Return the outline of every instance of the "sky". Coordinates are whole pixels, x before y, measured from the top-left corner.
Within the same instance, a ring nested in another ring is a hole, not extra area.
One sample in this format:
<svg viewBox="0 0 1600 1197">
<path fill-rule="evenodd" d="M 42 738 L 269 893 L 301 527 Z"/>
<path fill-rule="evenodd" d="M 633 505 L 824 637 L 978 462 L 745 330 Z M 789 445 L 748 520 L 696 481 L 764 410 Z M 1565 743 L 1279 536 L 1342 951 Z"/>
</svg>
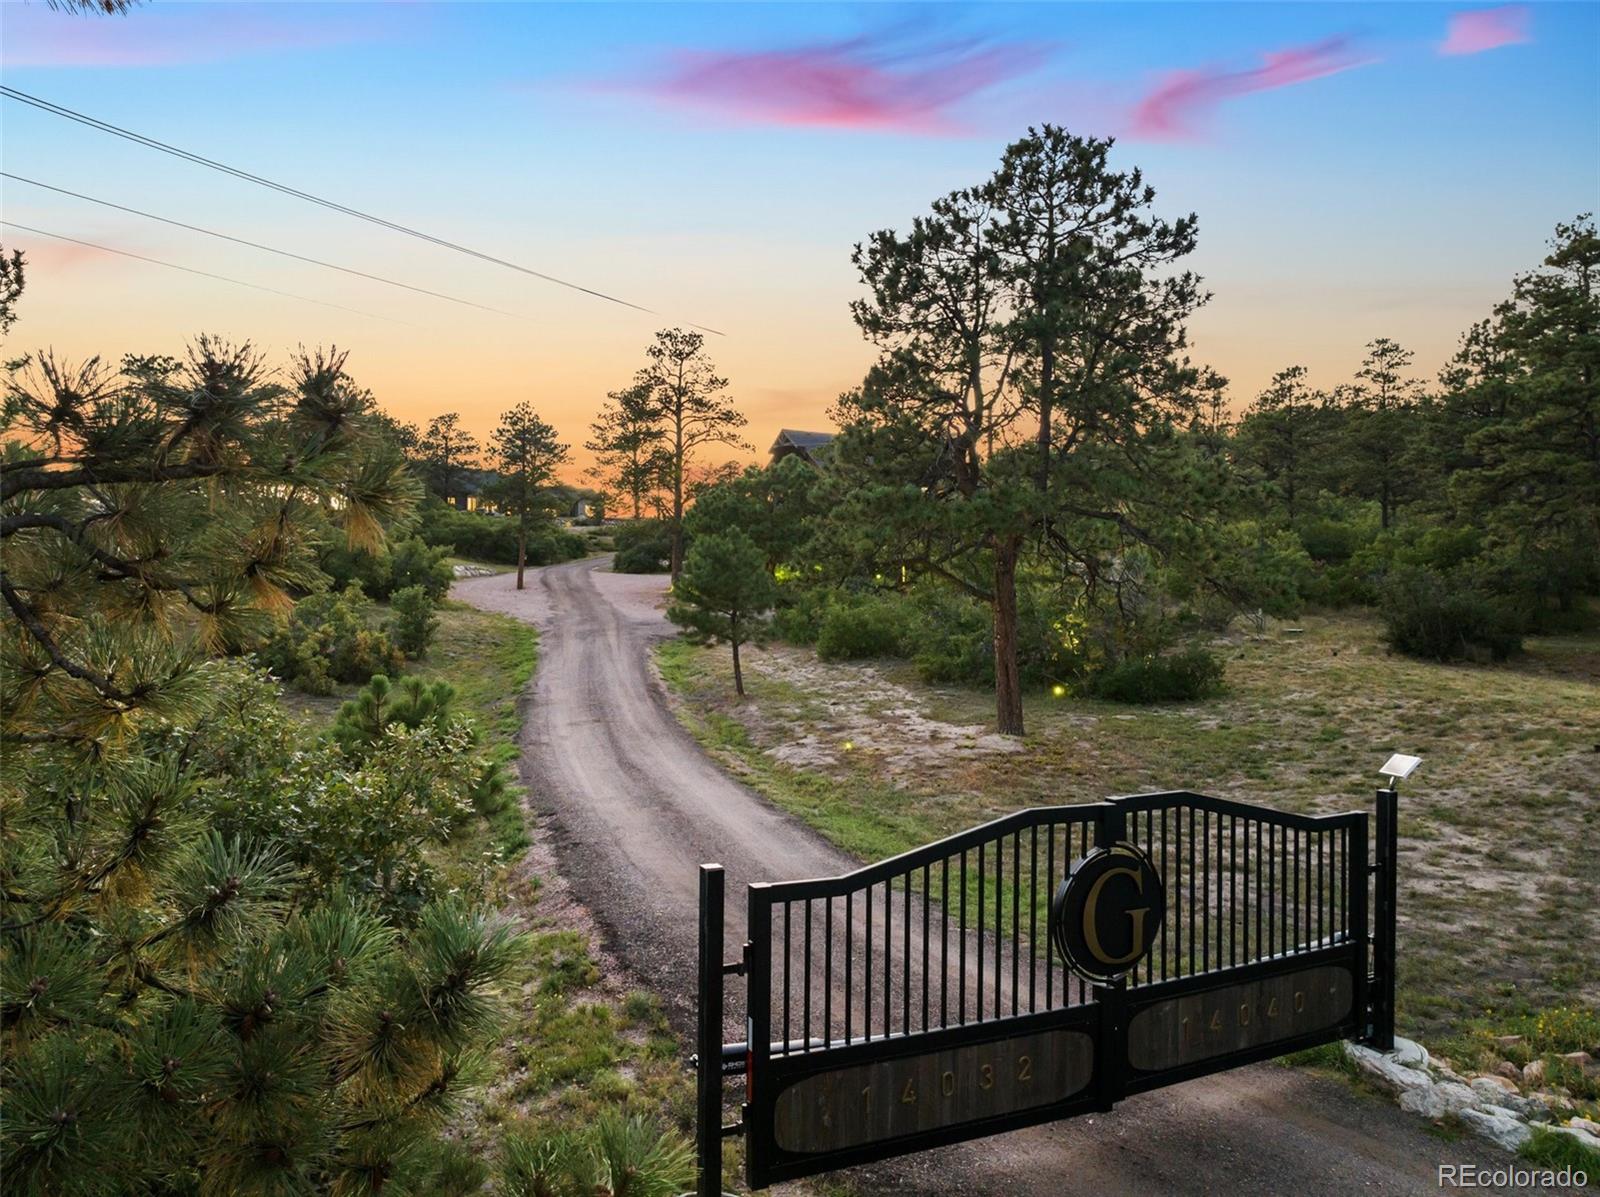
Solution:
<svg viewBox="0 0 1600 1197">
<path fill-rule="evenodd" d="M 119 18 L 61 14 L 39 0 L 0 0 L 0 69 L 5 87 L 623 302 L 619 303 L 394 231 L 121 139 L 9 98 L 0 99 L 0 166 L 6 173 L 446 295 L 433 297 L 217 239 L 14 180 L 0 178 L 0 243 L 27 251 L 29 281 L 5 355 L 49 347 L 68 357 L 171 352 L 202 330 L 252 342 L 281 364 L 298 345 L 337 344 L 386 409 L 410 421 L 453 410 L 482 437 L 506 408 L 526 399 L 574 446 L 574 479 L 598 404 L 630 381 L 656 328 L 699 324 L 760 454 L 781 428 L 826 429 L 826 410 L 873 359 L 848 313 L 861 290 L 850 248 L 877 228 L 904 228 L 939 195 L 987 179 L 1006 144 L 1040 121 L 1116 140 L 1112 164 L 1144 171 L 1162 216 L 1199 215 L 1199 245 L 1191 260 L 1213 297 L 1189 324 L 1194 358 L 1230 378 L 1234 406 L 1246 404 L 1278 368 L 1302 363 L 1321 387 L 1350 380 L 1370 339 L 1389 336 L 1416 352 L 1416 374 L 1432 379 L 1464 331 L 1540 259 L 1556 223 L 1600 207 L 1600 4 L 1274 4 L 784 5 L 148 3 Z"/>
</svg>

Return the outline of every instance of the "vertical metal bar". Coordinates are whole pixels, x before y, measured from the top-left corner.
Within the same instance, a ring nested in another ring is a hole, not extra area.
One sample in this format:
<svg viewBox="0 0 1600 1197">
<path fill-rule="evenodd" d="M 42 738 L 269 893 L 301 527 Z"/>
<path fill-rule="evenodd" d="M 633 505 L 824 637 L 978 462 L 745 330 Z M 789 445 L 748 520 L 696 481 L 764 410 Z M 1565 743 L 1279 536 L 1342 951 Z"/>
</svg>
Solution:
<svg viewBox="0 0 1600 1197">
<path fill-rule="evenodd" d="M 1390 788 L 1377 790 L 1377 871 L 1376 902 L 1373 1046 L 1386 1051 L 1394 1047 L 1397 878 L 1397 811 L 1398 793 Z"/>
<path fill-rule="evenodd" d="M 790 963 L 791 953 L 791 902 L 786 900 L 783 904 L 783 947 L 782 1054 L 786 1056 L 790 1053 L 791 1035 L 790 1017 L 792 988 Z"/>
<path fill-rule="evenodd" d="M 1029 1013 L 1036 1012 L 1037 943 L 1039 933 L 1038 918 L 1038 879 L 1037 824 L 1030 827 L 1030 932 Z"/>
<path fill-rule="evenodd" d="M 1347 831 L 1345 862 L 1345 893 L 1348 904 L 1347 929 L 1354 930 L 1351 937 L 1354 981 L 1353 992 L 1357 1037 L 1363 1040 L 1370 1040 L 1368 924 L 1368 847 L 1369 825 L 1366 813 L 1362 812 L 1358 824 Z"/>
<path fill-rule="evenodd" d="M 846 901 L 844 940 L 845 957 L 844 964 L 844 1038 L 847 1046 L 852 1042 L 853 1005 L 852 1000 L 853 976 L 853 892 L 846 892 Z"/>
<path fill-rule="evenodd" d="M 1211 827 L 1209 810 L 1204 810 L 1202 814 L 1202 900 L 1201 916 L 1202 922 L 1201 932 L 1202 936 L 1201 963 L 1202 971 L 1210 971 L 1211 933 L 1210 907 L 1211 901 Z"/>
<path fill-rule="evenodd" d="M 1189 903 L 1187 931 L 1189 940 L 1188 974 L 1193 976 L 1196 971 L 1196 888 L 1193 881 L 1195 873 L 1195 809 L 1191 804 L 1188 808 L 1188 827 L 1187 831 L 1188 867 L 1187 888 Z"/>
<path fill-rule="evenodd" d="M 757 1107 L 764 1096 L 771 1053 L 772 914 L 770 889 L 766 883 L 754 883 L 748 886 L 747 918 L 748 952 L 746 964 L 747 1020 L 747 1103 Z M 752 1163 L 747 1136 L 747 1176 Z"/>
<path fill-rule="evenodd" d="M 803 1027 L 801 1036 L 804 1046 L 802 1050 L 811 1051 L 812 1029 L 811 1006 L 812 984 L 812 899 L 808 896 L 805 900 L 804 929 L 804 966 L 802 974 L 803 994 Z"/>
<path fill-rule="evenodd" d="M 1163 920 L 1161 931 L 1161 976 L 1163 981 L 1169 979 L 1169 925 L 1172 921 L 1168 916 L 1165 905 L 1171 898 L 1164 898 Z M 1169 876 L 1168 808 L 1163 806 L 1160 813 L 1161 823 L 1161 860 L 1160 865 L 1161 875 L 1164 880 Z"/>
<path fill-rule="evenodd" d="M 940 991 L 940 1027 L 949 1026 L 947 999 L 948 971 L 949 859 L 947 855 L 941 862 L 941 964 Z"/>
<path fill-rule="evenodd" d="M 1301 904 L 1301 893 L 1299 893 L 1299 841 L 1302 836 L 1298 826 L 1294 831 L 1294 859 L 1293 863 L 1294 879 L 1293 898 L 1291 898 L 1291 917 L 1294 921 L 1294 937 L 1289 951 L 1298 952 L 1303 942 L 1299 925 L 1299 904 Z"/>
<path fill-rule="evenodd" d="M 902 972 L 902 1033 L 909 1034 L 911 1030 L 911 922 L 912 874 L 909 870 L 905 875 L 904 890 L 903 949 Z"/>
<path fill-rule="evenodd" d="M 998 1019 L 1001 1015 L 1001 994 L 1003 970 L 1004 921 L 1004 859 L 1003 838 L 994 842 L 994 860 L 996 875 L 994 946 L 993 993 L 992 1017 Z"/>
<path fill-rule="evenodd" d="M 893 998 L 895 994 L 895 987 L 892 976 L 892 961 L 895 944 L 895 934 L 893 923 L 892 879 L 886 879 L 884 883 L 884 970 L 883 1037 L 889 1037 L 893 1032 Z"/>
<path fill-rule="evenodd" d="M 1254 823 L 1254 819 L 1245 819 L 1245 850 L 1240 861 L 1244 870 L 1238 880 L 1243 898 L 1240 908 L 1240 927 L 1237 932 L 1243 945 L 1240 954 L 1247 966 L 1250 961 L 1250 826 Z"/>
<path fill-rule="evenodd" d="M 865 941 L 863 955 L 863 979 L 862 988 L 864 1004 L 863 1021 L 863 1037 L 865 1042 L 870 1042 L 872 1037 L 872 1019 L 871 1015 L 872 1003 L 872 959 L 873 949 L 872 926 L 872 908 L 873 886 L 869 884 L 864 891 L 864 929 Z"/>
<path fill-rule="evenodd" d="M 922 900 L 923 926 L 922 930 L 923 970 L 921 1025 L 923 1031 L 929 1030 L 930 1004 L 930 978 L 929 974 L 931 946 L 930 942 L 931 868 L 930 864 L 925 863 L 923 867 L 922 886 Z"/>
<path fill-rule="evenodd" d="M 1156 861 L 1156 848 L 1155 837 L 1156 811 L 1151 809 L 1143 812 L 1146 855 L 1154 867 Z M 1147 983 L 1154 983 L 1157 979 L 1158 958 L 1153 943 L 1145 958 Z"/>
<path fill-rule="evenodd" d="M 1046 862 L 1047 892 L 1047 901 L 1053 903 L 1055 890 L 1057 885 L 1056 876 L 1055 851 L 1056 824 L 1050 824 L 1047 829 Z M 1046 956 L 1047 960 L 1045 976 L 1045 1005 L 1047 1009 L 1053 1007 L 1053 986 L 1055 969 L 1053 942 L 1047 945 Z M 1062 994 L 1064 1004 L 1068 1004 L 1067 993 Z M 1068 834 L 1070 834 L 1070 824 L 1067 824 Z M 1067 983 L 1064 979 L 1064 990 Z"/>
<path fill-rule="evenodd" d="M 1237 816 L 1230 814 L 1228 818 L 1228 843 L 1229 861 L 1228 898 L 1229 908 L 1227 921 L 1228 945 L 1227 953 L 1230 966 L 1237 965 L 1237 916 L 1238 909 L 1237 886 Z"/>
<path fill-rule="evenodd" d="M 1020 832 L 1013 832 L 1012 881 L 1014 889 L 1012 907 L 1012 970 L 1011 1013 L 1016 1016 L 1018 1009 L 1020 949 Z"/>
<path fill-rule="evenodd" d="M 976 929 L 978 933 L 975 944 L 977 963 L 975 993 L 977 1021 L 983 1022 L 984 982 L 985 955 L 981 938 L 986 926 L 984 913 L 985 891 L 984 877 L 985 855 L 985 844 L 981 841 L 977 847 L 977 876 L 978 880 Z"/>
<path fill-rule="evenodd" d="M 967 889 L 967 851 L 962 849 L 959 872 L 960 894 L 959 893 L 958 948 L 958 1020 L 960 1025 L 966 1025 L 966 989 L 967 937 L 966 933 Z"/>
<path fill-rule="evenodd" d="M 699 871 L 699 913 L 696 1077 L 697 1089 L 696 1140 L 696 1197 L 719 1197 L 722 1190 L 721 1131 L 722 1119 L 723 965 L 725 909 L 725 873 L 720 864 L 703 864 Z"/>
<path fill-rule="evenodd" d="M 825 1047 L 832 1047 L 832 1006 L 833 924 L 833 900 L 830 896 L 826 901 L 824 917 L 824 948 L 823 1035 Z"/>
<path fill-rule="evenodd" d="M 1262 851 L 1262 822 L 1258 819 L 1255 824 L 1255 843 L 1256 853 L 1255 876 L 1255 951 L 1257 960 L 1271 952 L 1263 952 L 1262 943 L 1263 921 L 1262 912 L 1265 904 L 1263 892 L 1262 873 L 1263 856 Z"/>
</svg>

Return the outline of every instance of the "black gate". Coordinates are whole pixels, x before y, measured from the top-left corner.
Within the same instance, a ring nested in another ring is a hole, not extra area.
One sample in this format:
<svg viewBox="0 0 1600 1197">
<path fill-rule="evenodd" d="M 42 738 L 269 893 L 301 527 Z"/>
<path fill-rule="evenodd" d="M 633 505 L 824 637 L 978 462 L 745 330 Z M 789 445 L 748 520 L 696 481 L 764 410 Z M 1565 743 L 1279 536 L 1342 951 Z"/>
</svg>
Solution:
<svg viewBox="0 0 1600 1197">
<path fill-rule="evenodd" d="M 1180 791 L 1020 812 L 840 877 L 750 885 L 744 959 L 723 964 L 723 881 L 720 866 L 702 867 L 698 1141 L 702 1194 L 720 1191 L 720 1139 L 743 1133 L 749 1185 L 754 1187 L 1109 1107 L 1124 1096 L 1332 1040 L 1352 1037 L 1393 1045 L 1394 791 L 1380 790 L 1376 866 L 1369 868 L 1366 812 L 1311 817 Z M 746 1040 L 723 1044 L 723 984 L 727 974 L 746 977 Z M 747 1088 L 738 1124 L 722 1126 L 723 1077 L 742 1072 Z M 1369 877 L 1377 916 L 1369 922 Z"/>
</svg>

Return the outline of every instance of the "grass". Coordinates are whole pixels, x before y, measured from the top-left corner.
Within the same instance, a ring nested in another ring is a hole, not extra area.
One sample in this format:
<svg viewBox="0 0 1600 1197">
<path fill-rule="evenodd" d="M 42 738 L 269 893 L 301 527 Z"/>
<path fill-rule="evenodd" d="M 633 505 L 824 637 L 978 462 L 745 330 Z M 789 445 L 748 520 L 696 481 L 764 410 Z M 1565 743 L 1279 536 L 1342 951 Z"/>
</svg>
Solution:
<svg viewBox="0 0 1600 1197">
<path fill-rule="evenodd" d="M 1517 1152 L 1521 1158 L 1537 1166 L 1558 1170 L 1568 1168 L 1583 1172 L 1589 1180 L 1600 1176 L 1600 1154 L 1577 1141 L 1574 1137 L 1536 1126 L 1528 1139 Z"/>
<path fill-rule="evenodd" d="M 744 780 L 863 860 L 879 859 L 1026 806 L 1092 801 L 1116 793 L 1183 787 L 1294 811 L 1324 813 L 1370 807 L 1375 768 L 1390 751 L 1417 752 L 1426 763 L 1402 792 L 1399 1013 L 1401 1032 L 1434 1044 L 1479 1023 L 1489 1026 L 1559 1008 L 1600 1006 L 1600 852 L 1600 792 L 1593 782 L 1600 765 L 1600 635 L 1531 638 L 1525 658 L 1503 666 L 1439 665 L 1388 655 L 1373 617 L 1343 613 L 1305 617 L 1299 637 L 1231 637 L 1215 646 L 1228 662 L 1228 694 L 1205 702 L 1142 708 L 1036 693 L 1027 701 L 1028 736 L 1019 744 L 991 743 L 992 695 L 983 691 L 923 685 L 904 662 L 820 665 L 810 651 L 790 648 L 746 654 L 747 702 L 733 701 L 728 651 L 670 642 L 659 648 L 658 664 L 689 731 Z"/>
</svg>

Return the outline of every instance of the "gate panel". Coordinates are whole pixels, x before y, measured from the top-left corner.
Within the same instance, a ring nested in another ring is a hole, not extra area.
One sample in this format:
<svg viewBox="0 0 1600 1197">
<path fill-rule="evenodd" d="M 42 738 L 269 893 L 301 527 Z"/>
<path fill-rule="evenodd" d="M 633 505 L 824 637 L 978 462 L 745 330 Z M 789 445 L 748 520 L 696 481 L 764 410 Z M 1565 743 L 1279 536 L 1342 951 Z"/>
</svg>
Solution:
<svg viewBox="0 0 1600 1197">
<path fill-rule="evenodd" d="M 753 1187 L 1111 1106 L 1129 1094 L 1368 1030 L 1367 815 L 1362 812 L 1316 818 L 1180 791 L 1024 811 L 839 877 L 750 886 L 748 905 L 745 1137 L 748 1180 Z M 1052 898 L 1079 860 L 1116 844 L 1137 847 L 1161 882 L 1158 925 L 1128 972 L 1112 982 L 1093 983 L 1067 968 L 1051 944 Z"/>
</svg>

